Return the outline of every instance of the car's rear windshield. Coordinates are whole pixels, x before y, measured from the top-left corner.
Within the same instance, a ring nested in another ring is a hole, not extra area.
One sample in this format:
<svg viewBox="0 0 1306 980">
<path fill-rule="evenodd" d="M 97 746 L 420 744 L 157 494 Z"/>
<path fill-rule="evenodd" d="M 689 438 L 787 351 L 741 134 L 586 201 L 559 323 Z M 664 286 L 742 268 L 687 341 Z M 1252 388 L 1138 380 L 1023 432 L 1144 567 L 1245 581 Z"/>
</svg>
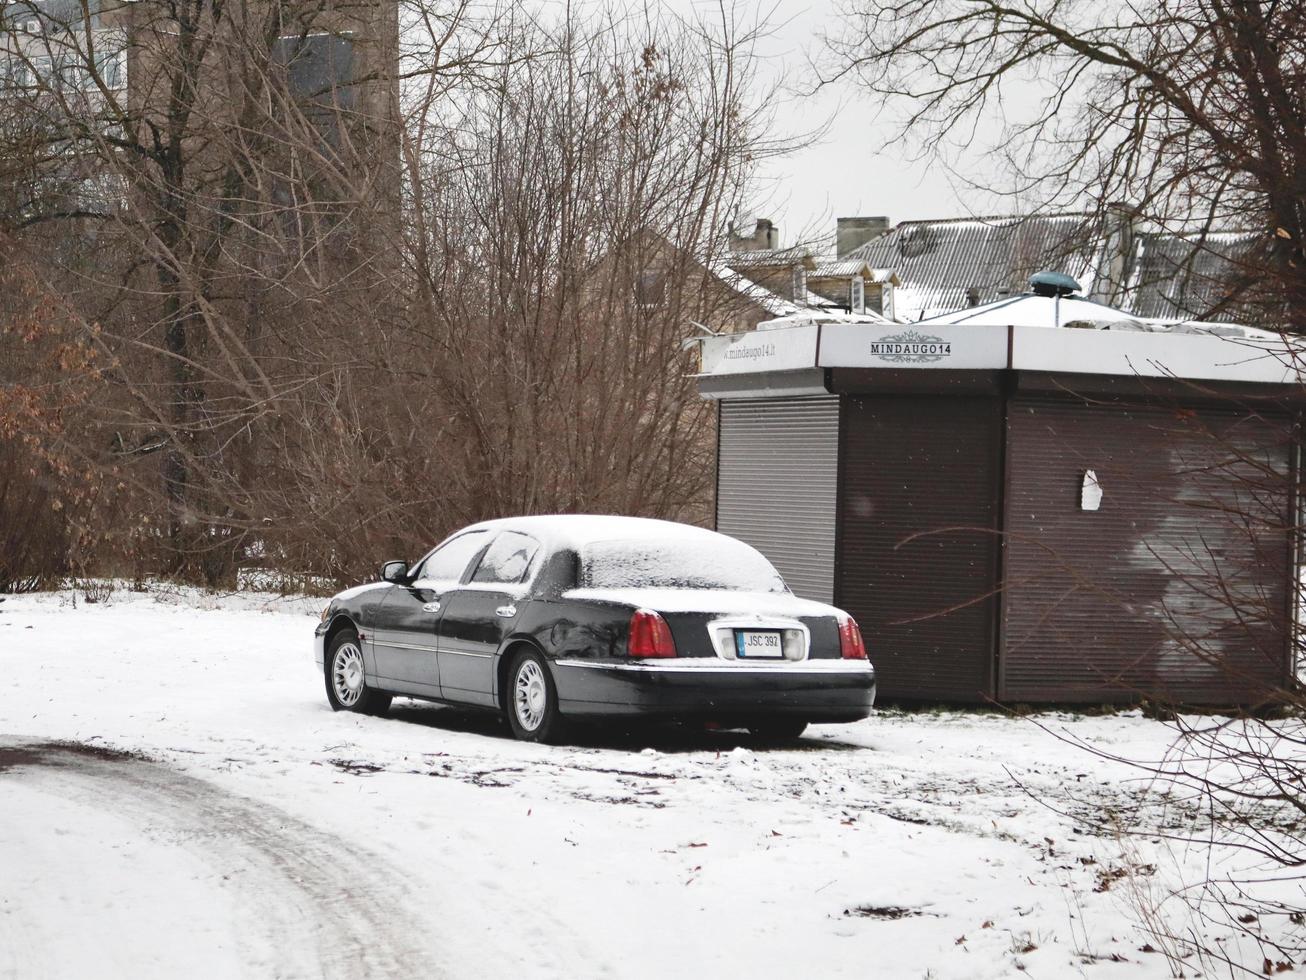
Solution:
<svg viewBox="0 0 1306 980">
<path fill-rule="evenodd" d="M 702 589 L 780 593 L 788 591 L 780 575 L 765 557 L 751 547 L 733 539 L 723 537 L 686 540 L 615 540 L 589 543 L 581 551 L 580 587 L 585 588 L 615 588 Z"/>
</svg>

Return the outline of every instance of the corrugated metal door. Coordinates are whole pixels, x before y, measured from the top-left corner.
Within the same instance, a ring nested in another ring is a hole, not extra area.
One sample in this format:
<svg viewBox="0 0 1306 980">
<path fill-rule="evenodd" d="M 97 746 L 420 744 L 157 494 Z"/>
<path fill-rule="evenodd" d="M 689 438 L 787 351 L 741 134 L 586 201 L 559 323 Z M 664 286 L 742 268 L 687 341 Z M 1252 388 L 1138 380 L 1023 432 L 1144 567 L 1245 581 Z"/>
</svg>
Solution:
<svg viewBox="0 0 1306 980">
<path fill-rule="evenodd" d="M 1000 689 L 1005 700 L 1116 701 L 1149 696 L 1216 705 L 1251 702 L 1284 677 L 1287 667 L 1287 585 L 1291 576 L 1287 531 L 1291 429 L 1286 419 L 1268 419 L 1231 411 L 1093 406 L 1063 401 L 1016 401 L 1010 412 L 1007 571 Z M 1102 494 L 1098 510 L 1082 509 L 1085 473 L 1092 469 Z"/>
<path fill-rule="evenodd" d="M 996 524 L 1001 463 L 1002 405 L 998 398 L 901 396 L 849 397 L 844 420 L 840 569 L 837 599 L 861 624 L 878 677 L 880 693 L 885 696 L 974 703 L 991 694 L 995 629 L 998 538 Z"/>
<path fill-rule="evenodd" d="M 835 536 L 838 453 L 838 396 L 819 396 L 757 400 L 739 399 L 721 401 L 717 498 L 717 529 L 753 545 L 771 560 L 794 592 L 803 597 L 826 602 L 832 601 Z"/>
</svg>

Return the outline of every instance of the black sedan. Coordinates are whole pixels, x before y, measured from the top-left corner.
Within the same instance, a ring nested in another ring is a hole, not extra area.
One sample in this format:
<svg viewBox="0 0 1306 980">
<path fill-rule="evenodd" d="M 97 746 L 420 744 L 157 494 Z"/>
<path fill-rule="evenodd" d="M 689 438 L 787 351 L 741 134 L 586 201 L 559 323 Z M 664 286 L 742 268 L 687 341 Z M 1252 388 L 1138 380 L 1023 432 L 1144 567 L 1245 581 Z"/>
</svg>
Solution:
<svg viewBox="0 0 1306 980">
<path fill-rule="evenodd" d="M 849 722 L 868 716 L 875 697 L 875 677 L 858 626 L 846 612 L 792 595 L 772 565 L 756 549 L 725 535 L 671 522 L 632 518 L 573 515 L 496 520 L 459 530 L 411 567 L 399 560 L 384 564 L 379 582 L 339 593 L 324 610 L 314 643 L 332 709 L 383 713 L 397 695 L 502 711 L 518 739 L 556 741 L 569 720 L 650 718 L 743 727 L 768 737 L 797 737 L 809 722 Z"/>
</svg>

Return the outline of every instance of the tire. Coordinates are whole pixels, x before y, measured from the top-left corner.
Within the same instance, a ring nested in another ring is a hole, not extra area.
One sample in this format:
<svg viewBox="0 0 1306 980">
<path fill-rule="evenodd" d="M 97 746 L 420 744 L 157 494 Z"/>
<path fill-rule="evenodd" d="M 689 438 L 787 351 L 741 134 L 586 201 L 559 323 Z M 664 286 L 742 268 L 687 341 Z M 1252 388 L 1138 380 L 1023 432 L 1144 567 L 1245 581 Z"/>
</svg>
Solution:
<svg viewBox="0 0 1306 980">
<path fill-rule="evenodd" d="M 807 728 L 808 722 L 801 720 L 776 720 L 749 726 L 750 733 L 757 737 L 772 740 L 789 740 L 799 738 Z"/>
<path fill-rule="evenodd" d="M 525 650 L 514 656 L 507 674 L 507 686 L 504 696 L 504 707 L 514 737 L 520 740 L 554 744 L 563 738 L 566 724 L 559 710 L 556 687 L 545 659 L 537 651 Z"/>
<path fill-rule="evenodd" d="M 333 711 L 349 711 L 373 715 L 382 715 L 388 710 L 392 699 L 390 695 L 368 687 L 365 680 L 363 659 L 358 634 L 352 629 L 343 629 L 333 637 L 327 648 L 324 665 L 325 685 L 328 700 Z"/>
</svg>

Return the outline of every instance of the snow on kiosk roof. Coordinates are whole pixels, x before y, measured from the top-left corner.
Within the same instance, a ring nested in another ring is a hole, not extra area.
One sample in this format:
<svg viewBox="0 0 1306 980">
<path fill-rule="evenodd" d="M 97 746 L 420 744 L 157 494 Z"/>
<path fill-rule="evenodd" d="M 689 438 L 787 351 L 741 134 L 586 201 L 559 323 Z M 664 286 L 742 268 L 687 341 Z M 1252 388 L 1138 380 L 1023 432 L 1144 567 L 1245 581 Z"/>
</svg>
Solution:
<svg viewBox="0 0 1306 980">
<path fill-rule="evenodd" d="M 820 322 L 703 339 L 699 391 L 719 403 L 716 528 L 752 545 L 770 559 L 797 595 L 843 607 L 862 624 L 885 698 L 935 702 L 1128 702 L 1143 697 L 1219 706 L 1256 704 L 1291 677 L 1294 558 L 1289 532 L 1299 479 L 1296 425 L 1304 404 L 1299 341 L 1254 328 L 1140 319 L 1076 296 L 1069 277 L 1049 276 L 1026 295 L 912 324 Z M 1257 596 L 1256 615 L 1228 607 L 1230 594 Z"/>
<path fill-rule="evenodd" d="M 1271 384 L 1298 384 L 1306 349 L 1270 331 L 1229 325 L 1142 319 L 1125 312 L 1072 294 L 1066 285 L 1046 285 L 1034 276 L 1032 292 L 910 324 L 828 322 L 702 339 L 700 387 L 706 398 L 728 389 L 740 398 L 747 384 L 736 383 L 727 389 L 711 380 L 727 376 L 809 372 L 808 383 L 799 388 L 828 390 L 809 373 L 825 369 L 960 370 L 1009 370 Z"/>
</svg>

